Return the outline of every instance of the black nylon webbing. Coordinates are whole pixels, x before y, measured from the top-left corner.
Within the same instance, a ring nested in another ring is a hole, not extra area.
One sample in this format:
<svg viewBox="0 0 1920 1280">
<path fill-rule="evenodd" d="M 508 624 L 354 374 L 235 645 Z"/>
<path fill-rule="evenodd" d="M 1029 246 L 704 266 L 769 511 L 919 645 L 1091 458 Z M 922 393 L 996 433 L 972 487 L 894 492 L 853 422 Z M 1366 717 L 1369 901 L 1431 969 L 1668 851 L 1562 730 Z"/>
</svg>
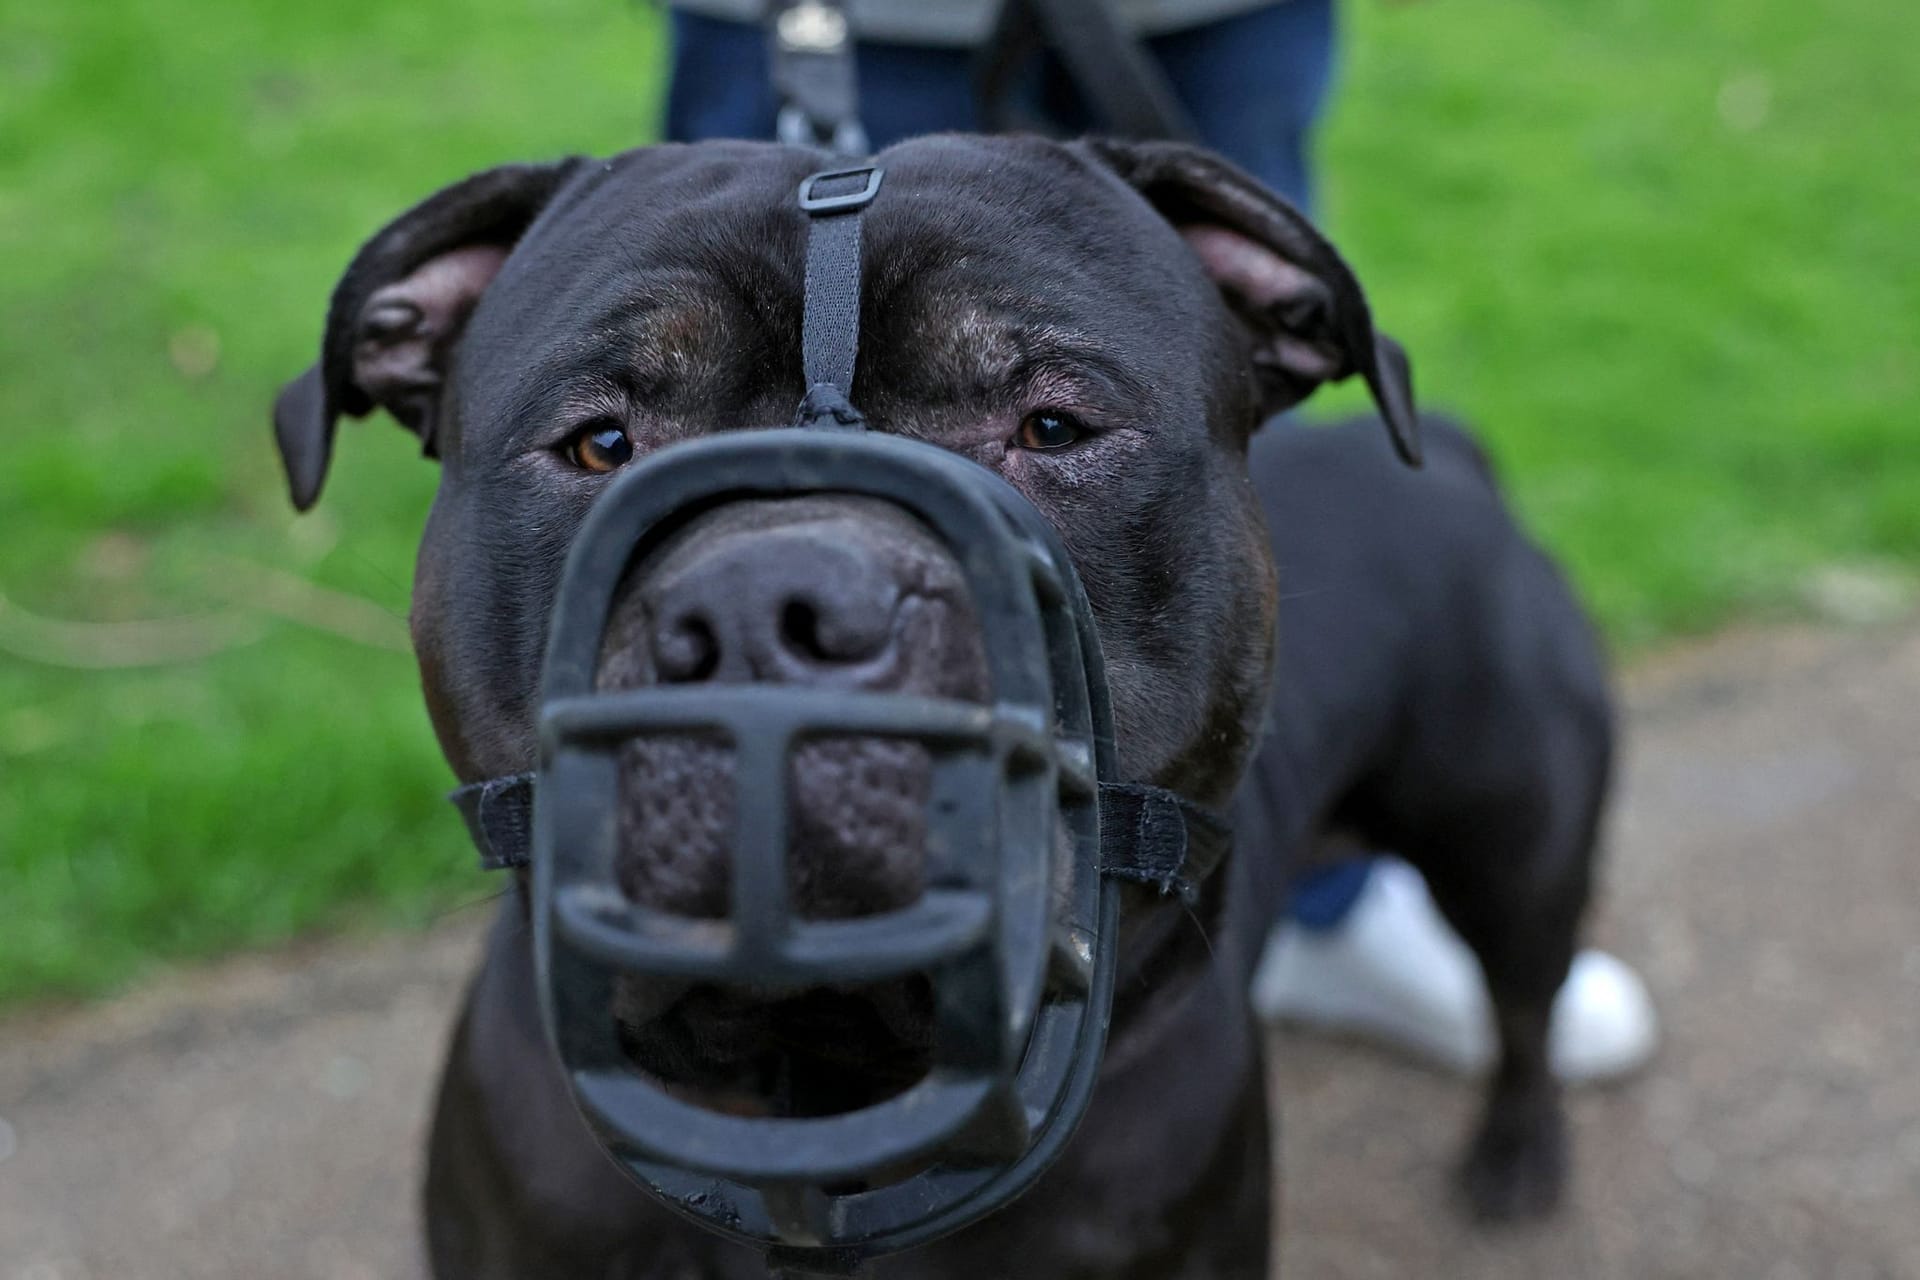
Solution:
<svg viewBox="0 0 1920 1280">
<path fill-rule="evenodd" d="M 1198 130 L 1161 66 L 1139 37 L 1130 32 L 1108 0 L 1004 0 L 996 27 L 977 57 L 973 87 L 988 131 L 1057 132 L 1057 122 L 1022 113 L 1015 90 L 1021 72 L 1044 46 L 1053 50 L 1098 130 L 1129 139 L 1198 140 Z"/>
<path fill-rule="evenodd" d="M 829 383 L 844 397 L 850 396 L 858 343 L 861 217 L 857 213 L 816 218 L 810 231 L 805 272 L 805 303 L 801 352 L 808 387 Z"/>
<path fill-rule="evenodd" d="M 1140 784 L 1101 783 L 1098 787 L 1101 832 L 1100 871 L 1107 876 L 1156 887 L 1163 894 L 1177 894 L 1190 899 L 1199 886 L 1220 864 L 1231 845 L 1231 829 L 1223 818 L 1167 789 Z"/>
<path fill-rule="evenodd" d="M 480 868 L 487 871 L 515 869 L 531 864 L 532 807 L 535 773 L 524 773 L 493 778 L 459 787 L 448 796 L 463 817 L 479 855 Z"/>
<path fill-rule="evenodd" d="M 802 360 L 807 391 L 795 419 L 795 426 L 862 426 L 865 421 L 849 401 L 859 343 L 862 212 L 879 190 L 884 172 L 876 166 L 866 165 L 814 174 L 800 185 L 799 200 L 810 221 L 805 271 L 802 329 Z"/>
</svg>

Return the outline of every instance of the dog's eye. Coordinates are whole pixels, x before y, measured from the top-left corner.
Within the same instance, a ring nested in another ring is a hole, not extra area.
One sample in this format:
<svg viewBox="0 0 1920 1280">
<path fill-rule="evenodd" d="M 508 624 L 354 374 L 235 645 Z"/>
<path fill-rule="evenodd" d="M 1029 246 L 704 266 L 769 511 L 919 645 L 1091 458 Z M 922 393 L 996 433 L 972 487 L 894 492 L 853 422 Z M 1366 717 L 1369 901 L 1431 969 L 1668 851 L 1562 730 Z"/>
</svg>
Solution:
<svg viewBox="0 0 1920 1280">
<path fill-rule="evenodd" d="M 1089 434 L 1085 427 L 1071 415 L 1057 410 L 1043 409 L 1028 414 L 1021 420 L 1014 437 L 1014 443 L 1021 448 L 1033 450 L 1057 450 L 1075 443 Z"/>
<path fill-rule="evenodd" d="M 601 419 L 588 424 L 568 439 L 563 451 L 567 461 L 584 470 L 599 473 L 611 472 L 632 459 L 633 447 L 623 428 L 608 419 Z"/>
</svg>

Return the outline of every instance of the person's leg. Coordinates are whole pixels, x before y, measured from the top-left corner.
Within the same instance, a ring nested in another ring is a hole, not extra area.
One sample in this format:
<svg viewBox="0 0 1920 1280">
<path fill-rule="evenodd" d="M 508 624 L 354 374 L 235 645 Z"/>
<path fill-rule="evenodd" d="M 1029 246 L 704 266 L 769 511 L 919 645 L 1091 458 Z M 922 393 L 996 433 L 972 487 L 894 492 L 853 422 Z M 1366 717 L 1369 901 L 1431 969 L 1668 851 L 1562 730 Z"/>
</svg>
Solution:
<svg viewBox="0 0 1920 1280">
<path fill-rule="evenodd" d="M 664 125 L 666 141 L 689 142 L 720 138 L 769 139 L 774 135 L 777 105 L 769 77 L 764 33 L 759 27 L 691 14 L 676 9 L 671 11 L 672 56 Z"/>
<path fill-rule="evenodd" d="M 1337 48 L 1334 0 L 1288 0 L 1241 15 L 1156 37 L 1149 43 L 1207 146 L 1219 152 L 1300 207 L 1310 211 L 1314 202 L 1312 136 L 1333 84 Z"/>
<path fill-rule="evenodd" d="M 1365 892 L 1373 858 L 1355 857 L 1307 872 L 1292 886 L 1286 917 L 1303 928 L 1314 930 L 1329 930 L 1339 927 Z"/>
<path fill-rule="evenodd" d="M 860 43 L 857 47 L 857 70 L 863 122 L 875 151 L 906 138 L 934 132 L 978 130 L 979 122 L 972 84 L 972 58 L 969 50 L 952 48 Z"/>
</svg>

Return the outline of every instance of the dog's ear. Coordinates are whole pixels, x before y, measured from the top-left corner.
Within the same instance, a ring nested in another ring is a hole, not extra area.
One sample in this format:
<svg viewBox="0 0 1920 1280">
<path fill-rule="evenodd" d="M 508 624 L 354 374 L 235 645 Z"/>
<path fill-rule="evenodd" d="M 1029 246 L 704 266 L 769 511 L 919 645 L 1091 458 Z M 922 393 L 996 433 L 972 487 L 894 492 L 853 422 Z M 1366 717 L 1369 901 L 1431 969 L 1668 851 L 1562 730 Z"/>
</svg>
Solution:
<svg viewBox="0 0 1920 1280">
<path fill-rule="evenodd" d="M 1277 413 L 1307 398 L 1320 384 L 1358 374 L 1365 380 L 1402 460 L 1418 466 L 1420 449 L 1409 362 L 1399 343 L 1374 329 L 1368 304 L 1356 278 L 1334 248 L 1296 208 L 1223 159 L 1194 145 L 1166 142 L 1128 142 L 1094 139 L 1084 145 L 1136 190 L 1179 230 L 1231 307 L 1251 327 L 1263 415 Z"/>
<path fill-rule="evenodd" d="M 442 385 L 451 353 L 469 314 L 523 233 L 582 160 L 571 159 L 548 165 L 512 165 L 486 171 L 440 191 L 392 221 L 361 248 L 332 293 L 318 363 L 283 388 L 273 408 L 275 434 L 295 507 L 306 511 L 317 498 L 327 473 L 338 416 L 363 417 L 378 405 L 421 438 L 424 454 L 435 457 Z"/>
</svg>

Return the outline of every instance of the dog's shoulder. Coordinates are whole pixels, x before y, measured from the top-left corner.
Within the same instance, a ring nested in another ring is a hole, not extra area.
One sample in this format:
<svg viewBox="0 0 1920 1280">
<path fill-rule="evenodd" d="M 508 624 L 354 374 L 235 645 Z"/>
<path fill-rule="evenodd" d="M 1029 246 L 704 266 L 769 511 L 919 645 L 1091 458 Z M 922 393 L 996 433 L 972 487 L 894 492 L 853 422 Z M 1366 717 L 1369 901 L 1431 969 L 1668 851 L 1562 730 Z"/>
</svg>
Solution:
<svg viewBox="0 0 1920 1280">
<path fill-rule="evenodd" d="M 1281 417 L 1268 424 L 1253 440 L 1249 460 L 1254 480 L 1270 510 L 1286 515 L 1282 508 L 1393 501 L 1393 509 L 1374 513 L 1416 519 L 1461 518 L 1475 508 L 1500 505 L 1494 466 L 1482 445 L 1466 427 L 1450 418 L 1428 414 L 1420 419 L 1424 464 L 1415 469 L 1402 464 L 1382 437 L 1376 421 L 1369 415 L 1322 424 Z"/>
<path fill-rule="evenodd" d="M 1369 420 L 1317 426 L 1277 421 L 1255 438 L 1249 463 L 1267 515 L 1280 581 L 1278 681 L 1312 721 L 1312 707 L 1349 719 L 1356 709 L 1446 702 L 1427 695 L 1471 686 L 1501 697 L 1543 685 L 1579 689 L 1585 702 L 1603 697 L 1602 664 L 1590 626 L 1559 569 L 1518 523 L 1502 495 L 1487 453 L 1467 429 L 1452 420 L 1430 416 L 1421 421 L 1427 463 L 1417 470 L 1400 464 Z"/>
<path fill-rule="evenodd" d="M 1396 459 L 1371 418 L 1314 426 L 1281 418 L 1256 435 L 1250 450 L 1250 471 L 1261 498 L 1282 579 L 1322 591 L 1385 593 L 1395 598 L 1399 612 L 1425 604 L 1460 603 L 1457 594 L 1524 539 L 1502 499 L 1488 454 L 1465 428 L 1448 419 L 1430 415 L 1421 419 L 1425 464 L 1415 470 Z"/>
</svg>

